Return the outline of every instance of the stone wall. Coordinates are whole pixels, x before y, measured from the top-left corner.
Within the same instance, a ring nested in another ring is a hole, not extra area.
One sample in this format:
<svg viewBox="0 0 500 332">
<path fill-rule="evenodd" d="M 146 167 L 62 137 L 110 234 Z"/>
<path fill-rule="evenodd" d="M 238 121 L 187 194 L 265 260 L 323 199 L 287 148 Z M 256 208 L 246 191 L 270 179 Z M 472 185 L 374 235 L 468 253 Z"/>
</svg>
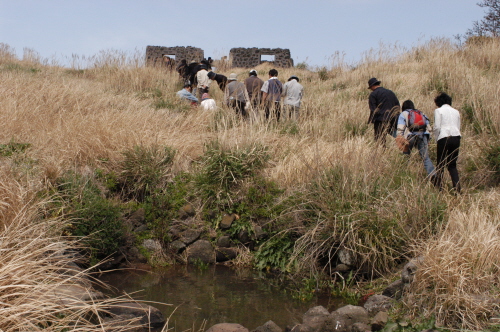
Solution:
<svg viewBox="0 0 500 332">
<path fill-rule="evenodd" d="M 231 48 L 229 57 L 233 67 L 238 67 L 251 68 L 256 66 L 264 62 L 268 62 L 272 64 L 277 67 L 293 67 L 293 59 L 291 59 L 290 50 L 288 49 L 274 48 L 276 49 L 264 48 Z M 274 61 L 262 61 L 261 58 L 262 55 L 274 55 Z"/>
<path fill-rule="evenodd" d="M 204 52 L 202 49 L 190 46 L 186 47 L 179 46 L 175 47 L 151 46 L 147 46 L 146 51 L 146 66 L 153 66 L 156 64 L 160 64 L 162 60 L 162 57 L 164 54 L 169 55 L 175 55 L 175 65 L 177 65 L 182 61 L 180 60 L 186 59 L 188 64 L 192 61 L 199 61 L 203 60 L 204 56 Z"/>
</svg>

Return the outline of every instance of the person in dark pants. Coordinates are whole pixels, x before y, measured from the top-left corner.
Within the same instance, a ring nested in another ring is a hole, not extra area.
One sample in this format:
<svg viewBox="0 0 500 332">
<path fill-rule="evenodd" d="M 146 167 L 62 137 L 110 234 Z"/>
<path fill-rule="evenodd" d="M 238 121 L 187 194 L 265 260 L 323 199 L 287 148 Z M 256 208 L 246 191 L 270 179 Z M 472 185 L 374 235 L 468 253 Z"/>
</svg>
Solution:
<svg viewBox="0 0 500 332">
<path fill-rule="evenodd" d="M 447 168 L 451 178 L 453 186 L 457 193 L 461 193 L 461 186 L 459 180 L 459 176 L 457 168 L 457 161 L 459 153 L 459 149 L 461 140 L 460 125 L 460 115 L 459 111 L 451 107 L 452 102 L 452 98 L 445 93 L 441 93 L 433 100 L 438 107 L 434 113 L 434 136 L 437 142 L 437 162 L 436 185 L 441 191 L 444 168 Z"/>
<path fill-rule="evenodd" d="M 368 88 L 372 91 L 369 96 L 369 102 L 370 114 L 368 123 L 374 123 L 374 134 L 375 140 L 381 143 L 385 146 L 386 138 L 386 133 L 396 137 L 397 120 L 400 112 L 400 103 L 394 92 L 380 86 L 381 82 L 375 78 L 371 78 L 368 82 Z"/>
<path fill-rule="evenodd" d="M 227 85 L 225 91 L 224 99 L 227 105 L 235 110 L 237 114 L 241 115 L 246 118 L 247 116 L 246 105 L 249 100 L 248 94 L 244 83 L 237 81 L 237 74 L 232 72 L 229 76 Z"/>
<path fill-rule="evenodd" d="M 275 69 L 271 69 L 269 72 L 269 80 L 265 81 L 261 89 L 262 93 L 261 106 L 263 106 L 265 111 L 265 116 L 267 120 L 273 115 L 275 116 L 277 121 L 279 121 L 281 112 L 281 103 L 280 105 L 282 90 L 283 92 L 283 84 L 279 81 L 278 77 L 278 71 Z"/>
</svg>

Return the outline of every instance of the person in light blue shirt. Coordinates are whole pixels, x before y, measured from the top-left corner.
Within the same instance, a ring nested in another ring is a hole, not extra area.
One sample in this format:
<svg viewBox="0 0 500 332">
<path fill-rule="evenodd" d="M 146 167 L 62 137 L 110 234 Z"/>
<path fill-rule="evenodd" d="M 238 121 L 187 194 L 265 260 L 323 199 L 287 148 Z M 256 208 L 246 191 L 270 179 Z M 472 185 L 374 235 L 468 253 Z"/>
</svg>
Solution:
<svg viewBox="0 0 500 332">
<path fill-rule="evenodd" d="M 429 119 L 422 113 L 421 113 L 425 119 L 425 126 L 420 128 L 412 127 L 410 125 L 409 119 L 410 111 L 415 109 L 414 103 L 410 100 L 403 101 L 402 108 L 403 112 L 400 113 L 397 124 L 397 137 L 404 137 L 408 143 L 407 148 L 402 152 L 409 156 L 413 148 L 417 147 L 423 162 L 424 167 L 428 175 L 432 181 L 435 181 L 434 166 L 429 156 L 428 149 L 428 144 L 430 136 L 430 126 Z"/>
<path fill-rule="evenodd" d="M 194 105 L 198 104 L 198 98 L 197 98 L 191 93 L 192 91 L 192 87 L 189 83 L 184 85 L 183 89 L 177 92 L 177 96 L 182 99 L 185 100 L 189 101 L 192 105 Z"/>
</svg>

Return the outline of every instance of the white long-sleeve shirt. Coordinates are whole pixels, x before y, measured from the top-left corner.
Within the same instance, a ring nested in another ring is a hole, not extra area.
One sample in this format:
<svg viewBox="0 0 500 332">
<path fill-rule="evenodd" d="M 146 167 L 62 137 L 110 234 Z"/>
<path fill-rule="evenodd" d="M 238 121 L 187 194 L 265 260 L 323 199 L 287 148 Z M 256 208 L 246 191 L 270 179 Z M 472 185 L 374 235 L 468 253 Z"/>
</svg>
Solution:
<svg viewBox="0 0 500 332">
<path fill-rule="evenodd" d="M 460 129 L 460 115 L 459 111 L 453 108 L 450 105 L 446 104 L 435 110 L 434 115 L 434 136 L 437 141 L 443 138 L 453 136 L 461 136 Z"/>
</svg>

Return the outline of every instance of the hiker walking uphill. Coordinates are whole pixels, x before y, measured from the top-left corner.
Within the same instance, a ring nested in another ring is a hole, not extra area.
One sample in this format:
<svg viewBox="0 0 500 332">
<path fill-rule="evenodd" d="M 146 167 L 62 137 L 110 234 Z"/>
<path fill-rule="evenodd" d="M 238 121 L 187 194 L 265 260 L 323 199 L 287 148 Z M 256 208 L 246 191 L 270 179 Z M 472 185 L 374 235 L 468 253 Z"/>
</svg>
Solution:
<svg viewBox="0 0 500 332">
<path fill-rule="evenodd" d="M 235 109 L 236 113 L 241 115 L 245 117 L 247 116 L 246 107 L 247 103 L 249 100 L 248 94 L 244 84 L 237 81 L 237 74 L 231 73 L 228 79 L 228 83 L 225 90 L 224 99 L 227 105 Z"/>
<path fill-rule="evenodd" d="M 428 118 L 419 110 L 415 109 L 414 103 L 410 100 L 403 101 L 402 108 L 403 112 L 398 116 L 397 131 L 397 140 L 404 141 L 401 145 L 403 149 L 403 153 L 409 156 L 413 148 L 417 147 L 423 162 L 423 164 L 428 176 L 434 176 L 434 166 L 429 156 L 428 149 L 428 144 L 430 136 L 430 126 Z"/>
<path fill-rule="evenodd" d="M 264 83 L 258 76 L 256 70 L 252 69 L 249 73 L 249 77 L 245 79 L 244 83 L 246 87 L 250 100 L 252 107 L 257 110 L 261 102 L 261 98 L 262 92 L 261 90 Z"/>
<path fill-rule="evenodd" d="M 265 81 L 262 87 L 261 91 L 263 92 L 261 106 L 263 106 L 265 111 L 265 116 L 268 120 L 271 116 L 275 117 L 278 122 L 280 118 L 281 108 L 280 102 L 283 88 L 283 84 L 278 80 L 278 71 L 275 69 L 271 69 L 269 72 L 269 80 Z"/>
<path fill-rule="evenodd" d="M 370 114 L 368 123 L 374 123 L 374 134 L 375 140 L 381 143 L 385 146 L 386 138 L 386 134 L 389 134 L 396 138 L 396 129 L 397 119 L 400 112 L 400 103 L 393 91 L 380 86 L 381 82 L 375 78 L 371 78 L 368 82 L 368 88 L 372 91 L 369 96 L 369 102 Z"/>
<path fill-rule="evenodd" d="M 293 120 L 297 120 L 299 116 L 299 111 L 303 94 L 304 87 L 299 83 L 299 78 L 293 74 L 284 85 L 282 95 L 284 98 L 284 104 L 285 116 L 287 116 Z"/>
<path fill-rule="evenodd" d="M 452 102 L 452 98 L 445 93 L 440 93 L 434 100 L 437 107 L 434 113 L 434 136 L 437 142 L 437 162 L 436 185 L 441 191 L 444 167 L 447 168 L 451 178 L 453 186 L 457 193 L 460 193 L 461 189 L 457 167 L 457 162 L 461 140 L 460 125 L 460 115 L 459 111 L 451 107 Z"/>
</svg>

